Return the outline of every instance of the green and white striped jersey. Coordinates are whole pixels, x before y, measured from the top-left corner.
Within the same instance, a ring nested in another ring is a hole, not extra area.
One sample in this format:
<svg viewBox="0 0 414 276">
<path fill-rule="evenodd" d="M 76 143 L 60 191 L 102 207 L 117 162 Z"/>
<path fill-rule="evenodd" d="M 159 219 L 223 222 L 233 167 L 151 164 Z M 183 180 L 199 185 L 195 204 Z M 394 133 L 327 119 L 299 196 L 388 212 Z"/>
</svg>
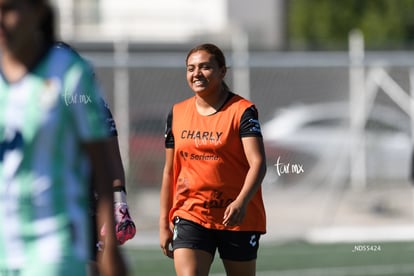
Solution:
<svg viewBox="0 0 414 276">
<path fill-rule="evenodd" d="M 105 122 L 101 96 L 89 66 L 78 56 L 66 48 L 53 47 L 36 67 L 17 82 L 9 83 L 0 75 L 0 259 L 0 272 L 13 270 L 20 271 L 20 275 L 83 275 L 85 271 L 84 263 L 89 259 L 90 217 L 88 213 L 90 176 L 88 162 L 81 144 L 106 138 L 109 134 Z M 55 269 L 53 265 L 48 266 L 51 271 L 40 269 L 50 264 L 62 264 Z M 50 274 L 31 274 L 40 272 Z"/>
</svg>

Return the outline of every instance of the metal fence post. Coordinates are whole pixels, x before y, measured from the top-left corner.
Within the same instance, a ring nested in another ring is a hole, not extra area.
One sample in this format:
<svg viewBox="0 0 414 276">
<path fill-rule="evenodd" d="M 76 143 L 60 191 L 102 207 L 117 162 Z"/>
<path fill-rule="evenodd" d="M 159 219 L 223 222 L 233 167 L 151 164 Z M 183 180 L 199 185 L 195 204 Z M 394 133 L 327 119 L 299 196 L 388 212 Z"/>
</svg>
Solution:
<svg viewBox="0 0 414 276">
<path fill-rule="evenodd" d="M 349 37 L 350 79 L 350 102 L 349 106 L 350 118 L 350 137 L 351 141 L 350 152 L 350 176 L 351 188 L 366 188 L 366 173 L 365 150 L 364 127 L 365 117 L 365 87 L 364 64 L 364 42 L 362 33 L 358 30 L 352 30 Z"/>
<path fill-rule="evenodd" d="M 249 44 L 248 35 L 245 31 L 235 27 L 232 38 L 232 53 L 233 75 L 233 88 L 234 92 L 247 99 L 250 99 L 250 83 L 249 60 Z"/>
<path fill-rule="evenodd" d="M 129 123 L 129 82 L 128 61 L 129 57 L 128 44 L 127 40 L 120 39 L 120 40 L 114 42 L 114 59 L 115 63 L 114 74 L 114 112 L 117 125 L 119 142 L 121 155 L 123 162 L 126 176 L 128 176 L 129 168 L 129 138 L 130 134 Z"/>
</svg>

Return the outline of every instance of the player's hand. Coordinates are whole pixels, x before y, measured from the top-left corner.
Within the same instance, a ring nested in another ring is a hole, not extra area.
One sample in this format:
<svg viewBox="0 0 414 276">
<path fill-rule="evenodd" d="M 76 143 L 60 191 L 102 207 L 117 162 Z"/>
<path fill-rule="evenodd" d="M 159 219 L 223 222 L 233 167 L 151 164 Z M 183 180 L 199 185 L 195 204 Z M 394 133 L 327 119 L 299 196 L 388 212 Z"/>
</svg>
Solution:
<svg viewBox="0 0 414 276">
<path fill-rule="evenodd" d="M 130 216 L 128 206 L 125 202 L 121 202 L 114 203 L 115 226 L 115 231 L 118 242 L 122 245 L 123 244 L 128 240 L 132 239 L 135 236 L 136 232 L 136 228 L 134 223 Z"/>
<path fill-rule="evenodd" d="M 225 209 L 223 220 L 223 224 L 226 226 L 234 226 L 239 225 L 243 222 L 246 212 L 246 207 L 242 202 L 235 200 L 227 206 L 226 211 Z"/>
<path fill-rule="evenodd" d="M 168 227 L 160 227 L 160 247 L 164 255 L 170 258 L 173 258 L 173 252 L 171 249 L 171 245 L 173 237 L 173 233 L 171 231 Z"/>
<path fill-rule="evenodd" d="M 115 230 L 116 237 L 120 245 L 124 244 L 128 240 L 132 239 L 136 233 L 136 229 L 135 225 L 130 216 L 128 206 L 125 202 L 115 202 L 114 205 Z M 106 224 L 104 224 L 101 229 L 101 236 L 106 236 Z"/>
</svg>

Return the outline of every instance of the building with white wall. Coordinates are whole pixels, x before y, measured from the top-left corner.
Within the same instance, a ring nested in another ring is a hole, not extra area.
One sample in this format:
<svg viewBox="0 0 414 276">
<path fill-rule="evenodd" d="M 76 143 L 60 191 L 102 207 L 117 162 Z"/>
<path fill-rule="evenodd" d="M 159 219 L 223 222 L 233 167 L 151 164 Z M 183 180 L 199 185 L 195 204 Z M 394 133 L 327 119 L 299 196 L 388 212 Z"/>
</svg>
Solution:
<svg viewBox="0 0 414 276">
<path fill-rule="evenodd" d="M 253 48 L 270 49 L 283 49 L 284 29 L 285 0 L 149 0 L 53 0 L 59 12 L 59 28 L 62 39 L 88 42 L 113 41 L 118 39 L 144 43 L 182 43 L 213 38 L 223 43 L 231 43 L 231 38 L 236 29 L 248 33 L 250 44 Z"/>
</svg>

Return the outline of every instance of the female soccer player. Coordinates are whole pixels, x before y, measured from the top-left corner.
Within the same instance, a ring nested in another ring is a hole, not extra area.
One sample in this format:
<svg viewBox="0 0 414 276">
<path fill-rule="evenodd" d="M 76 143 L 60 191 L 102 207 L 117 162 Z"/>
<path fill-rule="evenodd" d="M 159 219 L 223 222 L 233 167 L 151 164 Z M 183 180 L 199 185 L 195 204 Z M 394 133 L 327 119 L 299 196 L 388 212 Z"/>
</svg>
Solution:
<svg viewBox="0 0 414 276">
<path fill-rule="evenodd" d="M 188 86 L 194 91 L 195 96 L 174 105 L 167 119 L 166 138 L 166 158 L 160 197 L 160 245 L 164 254 L 173 258 L 177 275 L 208 275 L 217 248 L 228 275 L 241 276 L 255 275 L 256 261 L 260 235 L 266 232 L 265 211 L 261 191 L 261 184 L 266 170 L 264 149 L 257 111 L 253 103 L 231 92 L 224 81 L 226 70 L 225 56 L 217 46 L 210 44 L 203 44 L 191 49 L 186 60 Z"/>
<path fill-rule="evenodd" d="M 136 230 L 135 224 L 130 216 L 127 202 L 125 174 L 124 167 L 122 161 L 119 147 L 118 134 L 116 124 L 109 106 L 102 97 L 101 102 L 105 114 L 104 121 L 110 134 L 109 145 L 110 156 L 109 160 L 114 173 L 113 185 L 114 197 L 114 202 L 115 230 L 117 239 L 120 245 L 124 244 L 126 241 L 131 239 L 135 236 Z M 84 59 L 80 54 L 69 45 L 59 40 L 54 46 L 58 50 L 69 51 L 83 59 Z M 94 221 L 96 218 L 95 201 L 98 196 L 95 191 L 91 190 L 91 214 Z M 95 237 L 92 242 L 93 251 L 97 251 L 101 246 L 103 242 L 98 239 L 97 231 L 93 230 L 93 236 Z M 100 231 L 102 236 L 104 236 L 106 227 L 104 226 Z M 91 64 L 90 65 L 90 71 L 93 76 L 96 76 Z"/>
<path fill-rule="evenodd" d="M 91 176 L 95 181 L 94 188 L 100 196 L 97 206 L 99 217 L 98 225 L 115 225 L 113 213 L 112 172 L 109 160 L 109 135 L 104 120 L 104 112 L 96 84 L 87 64 L 78 56 L 69 51 L 53 48 L 55 41 L 53 12 L 47 0 L 0 0 L 0 45 L 1 55 L 0 94 L 0 275 L 41 275 L 46 276 L 85 275 L 90 255 L 90 223 L 88 197 Z M 126 268 L 118 250 L 114 227 L 106 227 L 105 251 L 99 259 L 99 267 L 102 275 L 126 275 Z"/>
</svg>

